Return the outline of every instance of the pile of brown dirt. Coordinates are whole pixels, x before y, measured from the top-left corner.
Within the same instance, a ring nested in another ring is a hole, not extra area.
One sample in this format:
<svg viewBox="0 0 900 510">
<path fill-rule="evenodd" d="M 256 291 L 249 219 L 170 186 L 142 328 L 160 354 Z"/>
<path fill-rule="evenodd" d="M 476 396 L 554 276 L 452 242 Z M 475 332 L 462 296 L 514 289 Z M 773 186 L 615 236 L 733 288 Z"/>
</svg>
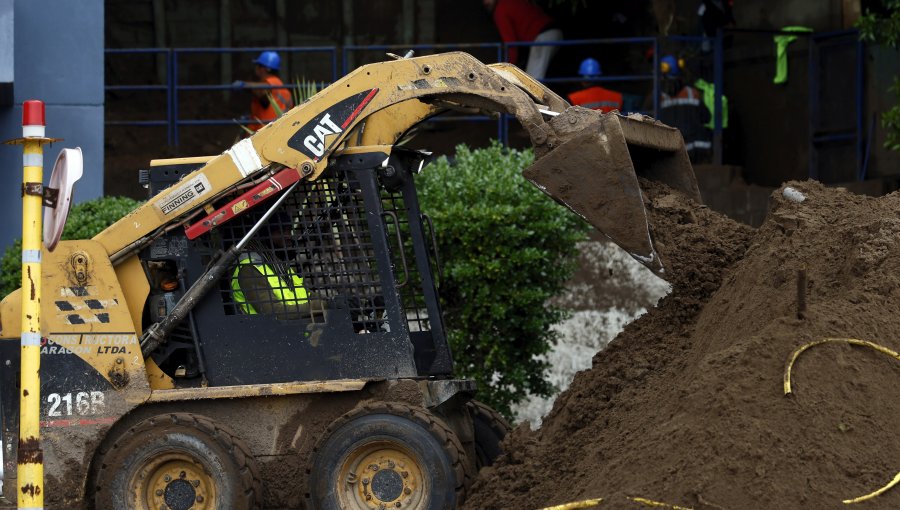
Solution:
<svg viewBox="0 0 900 510">
<path fill-rule="evenodd" d="M 673 292 L 647 314 L 628 326 L 607 349 L 595 355 L 592 369 L 579 374 L 536 432 L 520 425 L 505 442 L 508 453 L 493 467 L 482 470 L 466 504 L 467 509 L 531 509 L 601 496 L 607 501 L 599 508 L 648 508 L 627 499 L 636 496 L 697 509 L 847 509 L 842 500 L 866 494 L 888 483 L 900 469 L 900 444 L 895 437 L 900 411 L 896 390 L 900 381 L 900 362 L 870 349 L 839 344 L 818 346 L 803 354 L 794 367 L 794 396 L 783 396 L 782 379 L 786 358 L 800 345 L 825 337 L 855 337 L 900 350 L 900 194 L 871 199 L 806 181 L 790 184 L 807 194 L 804 203 L 788 202 L 777 190 L 772 211 L 758 231 L 739 224 L 656 185 L 648 190 L 650 222 L 673 285 Z M 797 316 L 797 274 L 805 266 L 808 276 L 806 318 Z M 860 505 L 864 508 L 900 508 L 900 487 Z"/>
</svg>

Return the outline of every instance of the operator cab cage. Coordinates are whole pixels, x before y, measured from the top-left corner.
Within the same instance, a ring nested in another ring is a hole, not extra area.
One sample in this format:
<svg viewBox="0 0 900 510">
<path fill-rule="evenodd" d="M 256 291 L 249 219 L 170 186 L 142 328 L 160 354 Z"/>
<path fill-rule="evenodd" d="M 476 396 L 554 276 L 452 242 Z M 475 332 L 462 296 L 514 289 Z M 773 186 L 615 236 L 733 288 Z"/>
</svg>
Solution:
<svg viewBox="0 0 900 510">
<path fill-rule="evenodd" d="M 432 224 L 420 211 L 412 175 L 421 168 L 425 154 L 395 147 L 391 156 L 379 152 L 335 157 L 327 170 L 315 181 L 301 180 L 241 251 L 238 264 L 227 271 L 216 291 L 209 292 L 151 357 L 180 386 L 195 386 L 205 379 L 212 386 L 358 378 L 373 379 L 451 375 L 452 362 L 442 322 L 433 270 L 438 256 Z M 155 240 L 140 256 L 151 286 L 143 327 L 162 320 L 218 254 L 239 242 L 274 202 L 269 200 L 192 241 L 178 228 Z M 203 164 L 177 164 L 152 167 L 147 174 L 151 197 Z M 217 208 L 235 197 L 228 194 L 212 205 Z"/>
</svg>

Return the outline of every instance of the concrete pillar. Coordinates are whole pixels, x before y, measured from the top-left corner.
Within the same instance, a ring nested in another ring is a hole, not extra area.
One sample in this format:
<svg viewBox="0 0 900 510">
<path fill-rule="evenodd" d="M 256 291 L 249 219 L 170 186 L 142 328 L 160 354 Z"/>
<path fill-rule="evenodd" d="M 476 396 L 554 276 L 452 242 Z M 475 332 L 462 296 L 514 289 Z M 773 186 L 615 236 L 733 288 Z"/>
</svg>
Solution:
<svg viewBox="0 0 900 510">
<path fill-rule="evenodd" d="M 0 0 L 0 108 L 8 107 L 13 104 L 14 60 L 13 44 L 14 42 L 14 4 L 13 0 Z"/>
<path fill-rule="evenodd" d="M 40 99 L 46 103 L 47 136 L 65 140 L 45 147 L 45 185 L 49 178 L 54 160 L 62 148 L 80 146 L 84 156 L 84 175 L 76 186 L 74 199 L 78 202 L 102 196 L 104 164 L 104 6 L 103 0 L 84 0 L 76 2 L 65 0 L 13 0 L 14 29 L 13 40 L 14 69 L 13 106 L 0 106 L 0 141 L 21 136 L 22 102 L 29 99 Z M 20 146 L 0 146 L 0 189 L 3 193 L 0 199 L 0 249 L 4 249 L 21 235 L 21 177 L 22 155 Z M 0 13 L 6 4 L 9 0 L 0 0 Z"/>
</svg>

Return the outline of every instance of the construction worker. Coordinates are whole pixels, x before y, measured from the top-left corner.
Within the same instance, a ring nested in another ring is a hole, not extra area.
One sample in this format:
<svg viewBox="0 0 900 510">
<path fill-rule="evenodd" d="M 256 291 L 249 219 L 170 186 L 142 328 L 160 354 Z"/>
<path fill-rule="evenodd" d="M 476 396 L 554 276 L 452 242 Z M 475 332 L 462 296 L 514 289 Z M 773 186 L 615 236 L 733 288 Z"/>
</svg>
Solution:
<svg viewBox="0 0 900 510">
<path fill-rule="evenodd" d="M 281 212 L 269 221 L 268 243 L 259 241 L 252 241 L 247 245 L 248 249 L 240 255 L 231 280 L 232 298 L 239 312 L 251 315 L 258 314 L 273 315 L 279 319 L 297 319 L 310 317 L 310 300 L 302 278 L 286 260 L 290 259 L 293 251 L 289 246 L 291 225 L 290 216 Z"/>
<path fill-rule="evenodd" d="M 599 62 L 595 59 L 591 58 L 586 58 L 581 64 L 579 70 L 579 74 L 586 81 L 582 82 L 583 89 L 570 93 L 568 96 L 570 104 L 601 111 L 605 113 L 615 110 L 621 111 L 623 107 L 623 97 L 622 93 L 604 88 L 597 85 L 591 85 L 591 81 L 599 78 L 602 74 Z"/>
<path fill-rule="evenodd" d="M 710 157 L 712 146 L 712 132 L 707 126 L 711 116 L 703 101 L 703 97 L 699 90 L 686 84 L 686 78 L 683 74 L 686 66 L 684 60 L 673 55 L 666 55 L 660 59 L 660 71 L 664 77 L 663 86 L 665 90 L 661 94 L 659 105 L 659 116 L 661 121 L 680 130 L 684 139 L 686 149 L 693 162 L 702 162 Z"/>
<path fill-rule="evenodd" d="M 264 124 L 275 120 L 282 113 L 293 107 L 293 102 L 290 91 L 286 88 L 268 88 L 274 86 L 280 86 L 284 85 L 278 74 L 280 67 L 280 58 L 277 52 L 271 51 L 263 51 L 254 61 L 254 74 L 258 81 L 248 82 L 237 80 L 231 85 L 236 88 L 248 88 L 252 94 L 251 105 L 251 119 L 262 122 L 253 123 L 247 126 L 251 131 L 256 131 L 262 128 Z"/>
<path fill-rule="evenodd" d="M 555 24 L 554 20 L 538 6 L 528 0 L 483 0 L 483 5 L 492 15 L 493 20 L 504 42 L 550 42 L 563 40 L 563 33 Z M 544 78 L 550 61 L 558 50 L 558 46 L 533 46 L 528 49 L 528 58 L 525 71 L 534 78 L 539 80 Z M 509 49 L 509 62 L 518 65 L 519 48 L 512 45 Z"/>
</svg>

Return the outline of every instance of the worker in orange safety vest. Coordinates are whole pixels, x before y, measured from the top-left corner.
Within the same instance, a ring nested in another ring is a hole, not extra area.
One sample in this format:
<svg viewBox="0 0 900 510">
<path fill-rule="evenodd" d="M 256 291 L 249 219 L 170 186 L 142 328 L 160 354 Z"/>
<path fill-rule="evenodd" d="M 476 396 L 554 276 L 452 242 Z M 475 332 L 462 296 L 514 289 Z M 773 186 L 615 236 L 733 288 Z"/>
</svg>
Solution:
<svg viewBox="0 0 900 510">
<path fill-rule="evenodd" d="M 278 118 L 279 114 L 285 112 L 294 106 L 291 94 L 287 88 L 271 88 L 285 85 L 277 74 L 280 68 L 280 58 L 277 52 L 271 51 L 263 51 L 254 61 L 254 74 L 258 81 L 246 82 L 238 80 L 231 85 L 236 88 L 249 88 L 252 94 L 251 105 L 251 119 L 261 121 L 246 126 L 253 131 L 258 131 L 265 124 Z"/>
<path fill-rule="evenodd" d="M 591 58 L 586 58 L 581 64 L 579 70 L 579 74 L 587 81 L 583 82 L 584 89 L 570 93 L 568 97 L 572 105 L 576 105 L 600 111 L 606 113 L 615 110 L 621 111 L 623 107 L 623 94 L 597 85 L 591 85 L 591 80 L 595 80 L 600 77 L 602 73 L 599 62 L 595 59 Z"/>
</svg>

